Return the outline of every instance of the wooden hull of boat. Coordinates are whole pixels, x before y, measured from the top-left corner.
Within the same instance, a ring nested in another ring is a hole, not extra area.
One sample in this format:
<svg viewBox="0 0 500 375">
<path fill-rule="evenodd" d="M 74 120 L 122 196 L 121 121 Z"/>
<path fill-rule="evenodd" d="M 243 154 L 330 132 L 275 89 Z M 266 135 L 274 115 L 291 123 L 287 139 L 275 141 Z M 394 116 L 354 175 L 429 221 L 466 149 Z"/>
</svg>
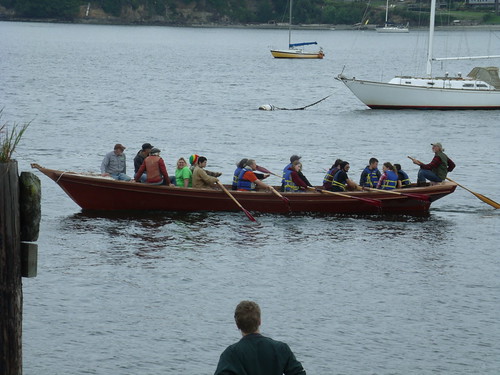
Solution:
<svg viewBox="0 0 500 375">
<path fill-rule="evenodd" d="M 153 185 L 131 182 L 118 181 L 98 176 L 91 176 L 43 168 L 37 165 L 32 165 L 53 180 L 84 210 L 107 211 L 128 210 L 141 211 L 146 210 L 198 212 L 205 211 L 238 211 L 239 207 L 222 190 L 185 188 Z M 233 195 L 247 210 L 266 213 L 307 213 L 312 212 L 332 214 L 399 214 L 419 216 L 428 214 L 430 203 L 453 192 L 457 185 L 449 181 L 439 185 L 398 190 L 405 193 L 413 193 L 424 194 L 429 197 L 429 201 L 383 191 L 377 192 L 348 192 L 344 194 L 355 197 L 375 199 L 381 201 L 381 207 L 377 207 L 362 200 L 353 198 L 316 192 L 294 193 L 283 193 L 290 201 L 289 206 L 271 192 L 246 192 L 232 191 Z"/>
<path fill-rule="evenodd" d="M 272 54 L 274 58 L 298 59 L 323 59 L 324 55 L 324 53 L 320 51 L 321 52 L 305 52 L 298 50 L 271 50 L 271 54 Z"/>
<path fill-rule="evenodd" d="M 353 93 L 359 100 L 372 109 L 424 109 L 447 110 L 460 110 L 479 109 L 483 110 L 500 109 L 500 90 L 449 89 L 434 87 L 423 87 L 384 83 L 352 79 L 342 77 L 338 77 Z"/>
</svg>

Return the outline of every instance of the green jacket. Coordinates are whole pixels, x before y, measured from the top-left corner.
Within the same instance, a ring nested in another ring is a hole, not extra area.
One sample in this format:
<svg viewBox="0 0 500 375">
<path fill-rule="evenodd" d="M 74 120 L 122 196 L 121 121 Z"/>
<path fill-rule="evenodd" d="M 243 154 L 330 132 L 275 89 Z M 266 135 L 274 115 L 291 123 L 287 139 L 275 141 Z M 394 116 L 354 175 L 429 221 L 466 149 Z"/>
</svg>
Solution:
<svg viewBox="0 0 500 375">
<path fill-rule="evenodd" d="M 231 345 L 221 354 L 215 375 L 305 375 L 306 373 L 301 364 L 296 358 L 287 344 L 261 335 L 257 333 L 244 336 L 239 342 Z"/>
<path fill-rule="evenodd" d="M 436 155 L 440 158 L 442 162 L 438 165 L 438 167 L 432 169 L 432 173 L 433 171 L 441 180 L 445 180 L 448 172 L 448 158 L 446 154 L 442 152 L 437 152 Z"/>
</svg>

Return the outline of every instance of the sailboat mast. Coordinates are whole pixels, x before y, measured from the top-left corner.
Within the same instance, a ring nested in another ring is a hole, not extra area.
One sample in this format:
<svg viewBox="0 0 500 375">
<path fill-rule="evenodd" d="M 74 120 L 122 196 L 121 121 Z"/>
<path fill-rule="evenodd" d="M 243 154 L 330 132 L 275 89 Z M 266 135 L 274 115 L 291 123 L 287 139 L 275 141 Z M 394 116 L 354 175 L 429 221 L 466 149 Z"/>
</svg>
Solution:
<svg viewBox="0 0 500 375">
<path fill-rule="evenodd" d="M 430 78 L 432 75 L 432 70 L 433 48 L 433 41 L 435 22 L 436 0 L 431 0 L 430 11 L 430 21 L 429 32 L 428 53 L 426 73 Z"/>
<path fill-rule="evenodd" d="M 389 0 L 387 0 L 386 3 L 386 7 L 385 22 L 385 26 L 387 26 L 388 20 L 388 12 L 389 4 Z"/>
<path fill-rule="evenodd" d="M 292 19 L 292 10 L 293 0 L 290 0 L 289 19 L 289 48 L 292 48 L 290 47 L 291 41 L 291 37 Z"/>
</svg>

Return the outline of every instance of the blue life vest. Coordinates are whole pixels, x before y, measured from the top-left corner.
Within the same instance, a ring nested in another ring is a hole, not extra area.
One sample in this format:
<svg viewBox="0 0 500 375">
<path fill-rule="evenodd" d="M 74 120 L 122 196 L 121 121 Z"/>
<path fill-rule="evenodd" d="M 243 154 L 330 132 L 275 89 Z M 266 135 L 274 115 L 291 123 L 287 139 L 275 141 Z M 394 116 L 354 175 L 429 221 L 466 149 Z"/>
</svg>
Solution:
<svg viewBox="0 0 500 375">
<path fill-rule="evenodd" d="M 290 169 L 288 169 L 284 174 L 284 179 L 283 177 L 284 185 L 284 192 L 295 192 L 299 190 L 299 186 L 296 185 L 293 181 L 291 175 L 293 171 Z"/>
<path fill-rule="evenodd" d="M 338 167 L 334 167 L 328 171 L 324 177 L 323 184 L 324 187 L 326 188 L 330 188 L 332 185 L 333 179 L 336 173 L 339 169 Z"/>
<path fill-rule="evenodd" d="M 332 184 L 332 188 L 334 188 L 337 192 L 339 188 L 340 190 L 341 191 L 346 191 L 346 186 L 344 183 L 340 182 L 339 181 L 340 173 L 344 171 L 340 169 L 340 170 L 337 171 L 333 179 Z"/>
<path fill-rule="evenodd" d="M 292 163 L 290 163 L 283 169 L 282 177 L 282 181 L 281 181 L 283 189 L 285 185 L 285 178 L 284 180 L 285 174 L 287 171 L 292 165 Z"/>
<path fill-rule="evenodd" d="M 412 184 L 411 183 L 409 177 L 406 172 L 405 172 L 401 170 L 400 169 L 397 173 L 402 175 L 397 177 L 400 179 L 403 186 Z"/>
<path fill-rule="evenodd" d="M 388 170 L 384 173 L 386 173 L 387 177 L 383 182 L 381 186 L 381 189 L 386 190 L 391 190 L 396 188 L 397 187 L 397 183 L 398 177 L 396 173 L 390 170 Z"/>
<path fill-rule="evenodd" d="M 232 186 L 232 190 L 237 190 L 238 186 L 239 174 L 240 176 L 241 170 L 244 168 L 239 168 L 238 166 L 234 172 Z"/>
<path fill-rule="evenodd" d="M 255 184 L 252 182 L 243 178 L 244 174 L 249 171 L 253 171 L 250 167 L 246 167 L 241 170 L 241 171 L 238 177 L 237 188 L 239 190 L 249 190 L 247 191 L 255 190 Z"/>
<path fill-rule="evenodd" d="M 366 187 L 369 187 L 374 188 L 377 186 L 379 178 L 379 171 L 376 167 L 374 170 L 370 170 L 368 166 L 362 171 L 367 173 L 366 177 L 366 181 L 364 181 L 362 185 Z"/>
</svg>

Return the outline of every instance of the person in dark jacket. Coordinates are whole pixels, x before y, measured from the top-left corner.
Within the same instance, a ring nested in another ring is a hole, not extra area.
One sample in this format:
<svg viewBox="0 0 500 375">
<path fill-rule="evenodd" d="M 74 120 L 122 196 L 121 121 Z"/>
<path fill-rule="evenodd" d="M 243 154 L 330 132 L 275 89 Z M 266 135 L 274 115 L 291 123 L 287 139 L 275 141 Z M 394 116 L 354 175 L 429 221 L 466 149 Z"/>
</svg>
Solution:
<svg viewBox="0 0 500 375">
<path fill-rule="evenodd" d="M 259 329 L 261 322 L 261 311 L 259 305 L 252 301 L 242 301 L 237 305 L 234 315 L 235 322 L 243 337 L 238 342 L 227 347 L 221 355 L 214 375 L 232 375 L 236 374 L 255 375 L 305 375 L 306 373 L 302 365 L 295 357 L 289 346 L 286 343 L 274 340 L 260 334 Z"/>
<path fill-rule="evenodd" d="M 149 156 L 151 150 L 155 146 L 153 146 L 149 143 L 144 143 L 142 146 L 141 150 L 139 150 L 134 159 L 134 174 L 136 174 L 146 158 Z M 143 173 L 140 179 L 140 182 L 146 182 L 147 177 L 147 173 Z"/>
</svg>

